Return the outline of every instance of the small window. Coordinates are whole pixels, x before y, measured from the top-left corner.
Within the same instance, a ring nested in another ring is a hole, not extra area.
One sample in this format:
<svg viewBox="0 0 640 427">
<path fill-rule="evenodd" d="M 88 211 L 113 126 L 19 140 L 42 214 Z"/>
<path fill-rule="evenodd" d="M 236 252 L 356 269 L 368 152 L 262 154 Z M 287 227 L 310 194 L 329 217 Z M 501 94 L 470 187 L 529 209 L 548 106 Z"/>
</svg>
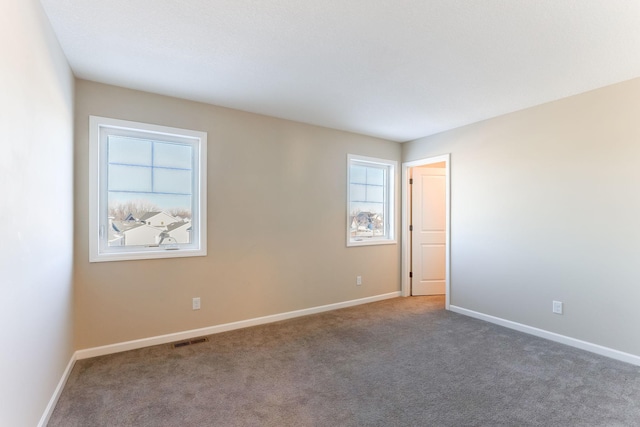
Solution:
<svg viewBox="0 0 640 427">
<path fill-rule="evenodd" d="M 90 262 L 194 256 L 206 256 L 206 156 L 207 134 L 202 132 L 92 116 L 90 120 Z"/>
<path fill-rule="evenodd" d="M 394 184 L 396 161 L 385 160 L 353 155 L 348 155 L 348 189 L 347 236 L 347 246 L 353 246 L 396 243 L 394 233 Z"/>
</svg>

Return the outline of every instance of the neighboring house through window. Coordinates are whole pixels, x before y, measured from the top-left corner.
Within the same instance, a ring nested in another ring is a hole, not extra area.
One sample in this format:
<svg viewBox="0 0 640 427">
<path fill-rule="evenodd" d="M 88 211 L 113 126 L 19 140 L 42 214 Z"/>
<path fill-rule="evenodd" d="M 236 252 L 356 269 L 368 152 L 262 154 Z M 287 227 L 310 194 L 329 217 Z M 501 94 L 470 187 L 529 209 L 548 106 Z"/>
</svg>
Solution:
<svg viewBox="0 0 640 427">
<path fill-rule="evenodd" d="M 207 136 L 204 132 L 91 116 L 90 125 L 90 262 L 206 255 L 206 158 Z"/>
<path fill-rule="evenodd" d="M 394 182 L 396 165 L 395 161 L 359 156 L 349 154 L 348 159 L 348 177 L 347 246 L 354 246 L 396 243 L 394 232 L 395 226 L 393 212 L 394 200 Z"/>
</svg>

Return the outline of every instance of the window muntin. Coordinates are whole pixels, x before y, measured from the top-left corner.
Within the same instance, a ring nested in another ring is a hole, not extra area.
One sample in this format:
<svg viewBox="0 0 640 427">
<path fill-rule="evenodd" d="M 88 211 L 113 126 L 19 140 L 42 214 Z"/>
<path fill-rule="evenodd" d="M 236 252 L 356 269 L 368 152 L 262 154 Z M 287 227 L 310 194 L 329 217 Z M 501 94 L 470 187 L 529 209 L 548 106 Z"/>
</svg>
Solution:
<svg viewBox="0 0 640 427">
<path fill-rule="evenodd" d="M 352 155 L 348 155 L 348 205 L 347 228 L 347 246 L 395 243 L 393 210 L 394 202 L 394 183 L 396 162 L 392 161 Z"/>
<path fill-rule="evenodd" d="M 98 117 L 90 117 L 90 186 L 90 261 L 105 261 L 206 255 L 206 133 Z"/>
</svg>

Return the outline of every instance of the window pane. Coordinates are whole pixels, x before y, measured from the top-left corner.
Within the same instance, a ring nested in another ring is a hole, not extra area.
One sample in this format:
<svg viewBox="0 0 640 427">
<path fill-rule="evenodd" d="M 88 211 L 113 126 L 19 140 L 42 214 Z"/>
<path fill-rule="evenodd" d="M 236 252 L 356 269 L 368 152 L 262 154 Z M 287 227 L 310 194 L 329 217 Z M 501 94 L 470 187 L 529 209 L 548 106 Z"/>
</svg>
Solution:
<svg viewBox="0 0 640 427">
<path fill-rule="evenodd" d="M 351 201 L 354 202 L 362 202 L 366 201 L 366 192 L 367 186 L 365 185 L 355 184 L 351 184 L 350 187 L 350 193 Z"/>
<path fill-rule="evenodd" d="M 183 145 L 166 143 L 156 142 L 154 148 L 154 166 L 185 169 L 191 169 L 193 160 L 193 148 L 188 145 Z"/>
<path fill-rule="evenodd" d="M 368 185 L 367 188 L 367 196 L 366 201 L 371 202 L 378 202 L 383 203 L 384 201 L 384 187 L 382 186 L 376 186 Z"/>
<path fill-rule="evenodd" d="M 367 184 L 367 167 L 358 165 L 352 165 L 350 169 L 350 183 L 356 183 Z"/>
<path fill-rule="evenodd" d="M 152 169 L 147 167 L 116 165 L 110 164 L 108 167 L 108 191 L 135 191 L 139 192 L 144 191 L 152 191 Z"/>
<path fill-rule="evenodd" d="M 109 221 L 107 246 L 150 246 L 191 242 L 192 199 L 192 165 L 193 147 L 185 144 L 169 143 L 128 137 L 110 136 L 108 140 L 108 215 Z"/>
<path fill-rule="evenodd" d="M 151 166 L 152 160 L 152 142 L 147 140 L 118 136 L 108 136 L 108 162 L 111 163 Z"/>
<path fill-rule="evenodd" d="M 375 167 L 367 167 L 367 184 L 374 185 L 385 185 L 385 171 L 383 168 Z"/>
<path fill-rule="evenodd" d="M 384 206 L 380 204 L 357 204 L 357 206 L 352 206 L 351 225 L 351 235 L 354 237 L 378 237 L 384 235 Z"/>
<path fill-rule="evenodd" d="M 154 172 L 153 176 L 154 182 L 154 192 L 163 193 L 192 194 L 192 174 L 190 170 L 180 170 L 172 169 L 154 168 Z"/>
</svg>

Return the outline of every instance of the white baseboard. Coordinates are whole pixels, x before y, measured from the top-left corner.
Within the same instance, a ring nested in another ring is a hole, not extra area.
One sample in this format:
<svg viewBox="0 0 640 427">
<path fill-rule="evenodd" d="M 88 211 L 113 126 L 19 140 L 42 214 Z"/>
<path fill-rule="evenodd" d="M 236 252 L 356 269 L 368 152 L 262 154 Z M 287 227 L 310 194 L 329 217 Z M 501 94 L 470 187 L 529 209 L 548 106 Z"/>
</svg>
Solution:
<svg viewBox="0 0 640 427">
<path fill-rule="evenodd" d="M 64 388 L 75 363 L 76 359 L 76 354 L 74 353 L 71 358 L 46 408 L 38 424 L 38 427 L 46 427 L 57 403 Z"/>
<path fill-rule="evenodd" d="M 400 291 L 364 298 L 288 312 L 240 321 L 159 336 L 124 342 L 103 346 L 80 350 L 76 351 L 75 358 L 78 360 L 157 345 L 169 343 L 206 335 L 211 335 L 223 332 L 280 321 L 293 318 L 354 306 L 383 300 L 398 297 L 402 294 Z"/>
<path fill-rule="evenodd" d="M 485 321 L 532 335 L 584 350 L 607 357 L 635 365 L 640 366 L 640 356 L 635 355 L 584 341 L 541 329 L 489 315 L 470 310 L 456 306 L 450 305 L 450 310 L 457 313 Z"/>
</svg>

